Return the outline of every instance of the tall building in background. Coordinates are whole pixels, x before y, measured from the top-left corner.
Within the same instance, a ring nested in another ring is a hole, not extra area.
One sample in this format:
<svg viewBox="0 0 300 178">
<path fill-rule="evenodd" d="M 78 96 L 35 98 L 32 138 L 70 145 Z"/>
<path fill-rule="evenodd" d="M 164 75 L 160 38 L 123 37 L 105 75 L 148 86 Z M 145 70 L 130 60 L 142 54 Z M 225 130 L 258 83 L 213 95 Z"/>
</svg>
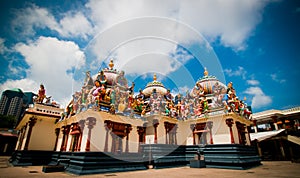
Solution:
<svg viewBox="0 0 300 178">
<path fill-rule="evenodd" d="M 23 106 L 23 102 L 24 94 L 21 89 L 15 88 L 16 89 L 6 90 L 2 93 L 2 95 L 0 101 L 0 114 L 2 115 L 6 115 L 15 116 L 17 121 L 18 121 L 22 113 L 24 107 Z"/>
</svg>

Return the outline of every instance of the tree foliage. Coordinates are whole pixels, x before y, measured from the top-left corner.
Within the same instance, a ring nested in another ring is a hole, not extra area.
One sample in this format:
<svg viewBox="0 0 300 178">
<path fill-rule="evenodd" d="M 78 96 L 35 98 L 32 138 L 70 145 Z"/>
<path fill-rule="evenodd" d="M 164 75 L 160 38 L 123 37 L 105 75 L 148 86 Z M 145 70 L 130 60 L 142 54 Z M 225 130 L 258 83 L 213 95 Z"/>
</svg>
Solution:
<svg viewBox="0 0 300 178">
<path fill-rule="evenodd" d="M 16 122 L 16 118 L 15 116 L 7 115 L 0 115 L 0 128 L 13 128 L 15 126 Z"/>
</svg>

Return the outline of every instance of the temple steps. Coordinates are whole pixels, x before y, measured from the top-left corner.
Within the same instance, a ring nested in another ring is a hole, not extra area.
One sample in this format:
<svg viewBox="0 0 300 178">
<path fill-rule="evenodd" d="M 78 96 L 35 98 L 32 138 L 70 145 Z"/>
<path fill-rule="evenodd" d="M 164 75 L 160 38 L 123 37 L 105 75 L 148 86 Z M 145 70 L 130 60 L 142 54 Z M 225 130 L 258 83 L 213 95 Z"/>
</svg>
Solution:
<svg viewBox="0 0 300 178">
<path fill-rule="evenodd" d="M 141 144 L 141 153 L 119 153 L 97 152 L 65 152 L 43 151 L 16 151 L 10 159 L 10 163 L 15 166 L 22 166 L 43 165 L 43 171 L 46 172 L 65 171 L 73 174 L 80 175 L 119 172 L 126 171 L 143 170 L 152 167 L 156 169 L 172 167 L 185 166 L 189 165 L 191 160 L 194 160 L 198 158 L 199 153 L 203 154 L 206 167 L 237 169 L 246 169 L 251 167 L 260 165 L 260 158 L 257 153 L 255 147 L 236 144 L 232 144 L 196 145 L 188 145 L 190 146 L 180 145 L 154 144 Z"/>
</svg>

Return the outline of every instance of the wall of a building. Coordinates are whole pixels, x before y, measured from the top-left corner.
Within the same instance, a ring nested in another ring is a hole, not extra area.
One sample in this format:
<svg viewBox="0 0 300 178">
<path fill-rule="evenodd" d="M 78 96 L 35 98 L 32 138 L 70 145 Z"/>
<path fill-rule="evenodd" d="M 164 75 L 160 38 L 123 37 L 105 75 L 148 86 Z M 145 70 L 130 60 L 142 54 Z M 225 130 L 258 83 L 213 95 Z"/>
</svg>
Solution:
<svg viewBox="0 0 300 178">
<path fill-rule="evenodd" d="M 55 119 L 51 118 L 43 118 L 37 117 L 37 120 L 32 130 L 32 131 L 28 148 L 28 150 L 43 150 L 52 151 L 54 148 L 56 136 L 55 133 L 55 124 L 54 126 Z"/>
<path fill-rule="evenodd" d="M 178 121 L 178 125 L 177 134 L 176 133 L 177 137 L 177 144 L 182 145 L 193 145 L 193 135 L 191 127 L 190 129 L 191 122 Z"/>
</svg>

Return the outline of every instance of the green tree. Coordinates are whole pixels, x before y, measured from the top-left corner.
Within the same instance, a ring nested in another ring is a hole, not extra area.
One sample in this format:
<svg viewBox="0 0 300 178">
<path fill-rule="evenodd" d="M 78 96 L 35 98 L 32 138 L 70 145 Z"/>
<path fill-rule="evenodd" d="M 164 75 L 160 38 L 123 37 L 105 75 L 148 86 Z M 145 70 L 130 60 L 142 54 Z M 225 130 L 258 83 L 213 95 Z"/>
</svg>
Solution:
<svg viewBox="0 0 300 178">
<path fill-rule="evenodd" d="M 16 123 L 16 118 L 15 116 L 7 115 L 0 115 L 0 128 L 14 128 L 14 127 Z"/>
</svg>

